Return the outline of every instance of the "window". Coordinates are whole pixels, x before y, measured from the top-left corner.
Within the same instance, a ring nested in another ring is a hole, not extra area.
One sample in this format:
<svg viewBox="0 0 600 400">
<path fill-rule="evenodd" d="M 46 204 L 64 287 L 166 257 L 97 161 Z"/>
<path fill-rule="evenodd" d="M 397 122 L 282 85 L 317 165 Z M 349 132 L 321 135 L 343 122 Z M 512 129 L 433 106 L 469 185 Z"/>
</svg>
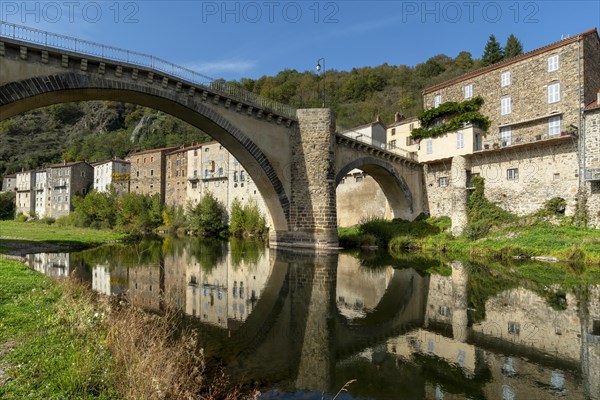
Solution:
<svg viewBox="0 0 600 400">
<path fill-rule="evenodd" d="M 508 322 L 508 333 L 510 334 L 519 335 L 520 333 L 520 324 L 517 322 Z"/>
<path fill-rule="evenodd" d="M 82 171 L 81 173 L 81 177 L 85 177 L 85 171 Z"/>
<path fill-rule="evenodd" d="M 511 144 L 512 135 L 512 131 L 511 127 L 501 127 L 500 129 L 502 146 L 510 146 Z"/>
<path fill-rule="evenodd" d="M 554 103 L 560 101 L 560 85 L 559 81 L 554 83 L 548 85 L 548 103 Z"/>
<path fill-rule="evenodd" d="M 412 131 L 414 130 L 414 123 L 410 123 L 412 124 L 409 124 L 409 131 L 413 132 Z"/>
<path fill-rule="evenodd" d="M 393 137 L 396 133 L 396 130 L 397 129 L 393 128 L 391 130 L 391 134 Z"/>
<path fill-rule="evenodd" d="M 209 148 L 208 147 L 204 149 L 205 152 L 209 152 Z"/>
<path fill-rule="evenodd" d="M 558 70 L 559 68 L 559 55 L 557 54 L 555 55 L 553 55 L 548 58 L 548 72 L 552 72 Z"/>
<path fill-rule="evenodd" d="M 147 158 L 144 157 L 143 162 L 146 163 L 147 162 Z"/>
<path fill-rule="evenodd" d="M 465 148 L 464 147 L 464 133 L 462 132 L 457 132 L 456 139 L 456 143 L 457 149 Z"/>
<path fill-rule="evenodd" d="M 389 148 L 394 149 L 397 147 L 397 141 L 395 140 L 391 140 L 389 143 Z"/>
<path fill-rule="evenodd" d="M 555 136 L 560 134 L 561 130 L 561 116 L 553 116 L 555 117 L 550 117 L 548 121 L 548 135 L 551 136 Z"/>
<path fill-rule="evenodd" d="M 446 306 L 439 306 L 438 310 L 438 314 L 446 317 L 450 316 L 450 308 Z"/>
<path fill-rule="evenodd" d="M 469 99 L 473 97 L 473 85 L 471 84 L 464 86 L 464 97 L 465 99 Z"/>
<path fill-rule="evenodd" d="M 154 176 L 154 171 L 152 168 L 150 171 L 150 176 Z"/>
<path fill-rule="evenodd" d="M 428 139 L 426 142 L 426 154 L 432 154 L 433 150 L 433 143 L 432 139 Z"/>
<path fill-rule="evenodd" d="M 245 181 L 245 172 L 246 171 L 242 170 L 240 172 L 240 179 L 241 181 Z"/>
<path fill-rule="evenodd" d="M 140 175 L 140 171 L 136 171 L 136 177 L 139 177 Z"/>
<path fill-rule="evenodd" d="M 218 176 L 223 176 L 223 167 L 219 167 L 218 172 Z"/>
<path fill-rule="evenodd" d="M 511 75 L 510 71 L 506 71 L 501 74 L 501 87 L 505 87 L 510 85 L 511 83 Z"/>
<path fill-rule="evenodd" d="M 507 169 L 507 180 L 518 180 L 518 168 L 509 168 L 511 169 Z"/>
<path fill-rule="evenodd" d="M 415 144 L 415 141 L 413 137 L 412 136 L 408 136 L 406 139 L 406 146 L 410 146 Z"/>
<path fill-rule="evenodd" d="M 438 180 L 439 187 L 447 187 L 449 182 L 448 177 L 440 177 Z"/>
<path fill-rule="evenodd" d="M 238 171 L 234 171 L 233 176 L 234 183 L 235 182 L 239 181 L 238 180 Z"/>
<path fill-rule="evenodd" d="M 362 182 L 363 180 L 363 175 L 359 174 L 358 174 L 356 175 L 355 176 L 355 182 Z"/>
<path fill-rule="evenodd" d="M 435 95 L 434 100 L 434 108 L 437 108 L 441 103 L 441 95 Z"/>
<path fill-rule="evenodd" d="M 506 97 L 501 98 L 501 115 L 507 115 L 511 113 L 512 112 L 511 105 L 511 98 L 510 96 L 506 96 Z"/>
<path fill-rule="evenodd" d="M 176 161 L 176 166 L 180 166 L 180 161 L 178 158 Z"/>
</svg>

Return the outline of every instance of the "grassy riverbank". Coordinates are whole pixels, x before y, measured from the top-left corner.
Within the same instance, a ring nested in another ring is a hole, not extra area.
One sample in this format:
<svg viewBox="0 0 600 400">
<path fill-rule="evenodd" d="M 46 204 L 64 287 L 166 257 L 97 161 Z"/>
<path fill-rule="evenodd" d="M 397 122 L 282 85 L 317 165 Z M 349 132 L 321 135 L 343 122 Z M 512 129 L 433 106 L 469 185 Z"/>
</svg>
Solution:
<svg viewBox="0 0 600 400">
<path fill-rule="evenodd" d="M 540 219 L 524 219 L 491 229 L 486 235 L 478 239 L 472 239 L 465 235 L 455 237 L 449 232 L 450 224 L 449 217 L 430 218 L 412 222 L 397 220 L 392 221 L 372 220 L 355 227 L 339 229 L 340 242 L 343 247 L 352 248 L 376 245 L 397 252 L 408 250 L 420 250 L 442 252 L 455 257 L 477 257 L 503 259 L 541 257 L 541 256 L 554 257 L 559 260 L 596 265 L 600 265 L 600 230 L 580 227 L 568 224 L 557 225 Z"/>
<path fill-rule="evenodd" d="M 4 371 L 0 381 L 4 382 L 0 387 L 0 397 L 4 399 L 46 399 L 50 398 L 105 399 L 118 398 L 115 390 L 110 387 L 110 375 L 114 365 L 106 344 L 106 335 L 95 307 L 83 295 L 81 289 L 56 285 L 49 279 L 16 262 L 0 261 L 0 366 Z"/>
<path fill-rule="evenodd" d="M 0 399 L 149 399 L 172 398 L 237 399 L 245 397 L 239 390 L 230 387 L 221 373 L 216 378 L 206 375 L 194 335 L 182 329 L 176 312 L 169 317 L 150 315 L 130 307 L 112 304 L 82 285 L 68 280 L 55 282 L 17 262 L 0 260 Z"/>
<path fill-rule="evenodd" d="M 126 234 L 111 230 L 102 230 L 86 228 L 68 227 L 62 227 L 54 224 L 50 225 L 40 222 L 22 222 L 11 220 L 6 221 L 0 221 L 0 253 L 20 252 L 21 249 L 26 250 L 29 248 L 41 247 L 41 243 L 44 243 L 42 250 L 47 248 L 50 251 L 59 251 L 62 249 L 73 249 L 89 247 L 116 240 L 123 240 L 128 237 Z"/>
</svg>

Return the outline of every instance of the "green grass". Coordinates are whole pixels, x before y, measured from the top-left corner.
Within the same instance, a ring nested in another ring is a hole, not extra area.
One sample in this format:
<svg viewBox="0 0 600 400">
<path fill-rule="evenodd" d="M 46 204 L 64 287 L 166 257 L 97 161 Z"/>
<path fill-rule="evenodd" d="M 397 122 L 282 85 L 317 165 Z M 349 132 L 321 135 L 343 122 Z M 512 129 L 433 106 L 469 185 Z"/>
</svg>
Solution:
<svg viewBox="0 0 600 400">
<path fill-rule="evenodd" d="M 18 222 L 13 220 L 11 221 L 0 221 L 0 236 L 6 236 L 19 239 L 16 241 L 29 242 L 45 242 L 59 245 L 78 246 L 87 246 L 100 244 L 108 241 L 121 240 L 127 238 L 126 234 L 110 230 L 99 230 L 86 228 L 68 227 L 60 227 L 56 225 L 48 225 L 43 223 L 29 222 Z M 5 243 L 16 239 L 0 239 L 0 251 L 4 250 L 8 247 Z"/>
<path fill-rule="evenodd" d="M 105 333 L 85 289 L 54 284 L 50 279 L 31 270 L 20 263 L 0 260 L 0 347 L 3 351 L 0 362 L 10 380 L 0 387 L 0 399 L 108 399 L 117 398 L 109 386 L 112 361 L 105 343 Z"/>
</svg>

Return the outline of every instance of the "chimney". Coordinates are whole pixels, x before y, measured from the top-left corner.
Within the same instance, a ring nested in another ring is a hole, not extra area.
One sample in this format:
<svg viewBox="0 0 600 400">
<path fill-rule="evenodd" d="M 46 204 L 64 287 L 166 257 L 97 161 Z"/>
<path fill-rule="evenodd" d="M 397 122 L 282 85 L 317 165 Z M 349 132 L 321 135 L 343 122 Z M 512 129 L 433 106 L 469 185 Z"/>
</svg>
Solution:
<svg viewBox="0 0 600 400">
<path fill-rule="evenodd" d="M 404 114 L 403 116 L 400 112 L 396 112 L 395 115 L 395 122 L 399 122 L 403 120 L 404 118 L 405 120 Z"/>
<path fill-rule="evenodd" d="M 377 114 L 375 122 L 380 123 L 381 123 L 381 119 L 379 114 Z"/>
</svg>

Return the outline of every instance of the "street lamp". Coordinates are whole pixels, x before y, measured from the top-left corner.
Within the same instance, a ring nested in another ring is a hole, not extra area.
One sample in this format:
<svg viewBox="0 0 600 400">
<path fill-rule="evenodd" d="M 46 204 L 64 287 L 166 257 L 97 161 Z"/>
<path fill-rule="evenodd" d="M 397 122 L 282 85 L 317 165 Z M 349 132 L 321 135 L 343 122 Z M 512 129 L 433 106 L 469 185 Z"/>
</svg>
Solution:
<svg viewBox="0 0 600 400">
<path fill-rule="evenodd" d="M 322 107 L 325 107 L 325 84 L 323 80 L 322 76 L 325 71 L 325 60 L 324 58 L 320 58 L 317 62 L 316 68 L 317 72 L 318 72 L 321 72 L 321 76 L 322 92 L 321 98 L 322 96 Z M 323 71 L 322 73 L 321 68 Z"/>
</svg>

